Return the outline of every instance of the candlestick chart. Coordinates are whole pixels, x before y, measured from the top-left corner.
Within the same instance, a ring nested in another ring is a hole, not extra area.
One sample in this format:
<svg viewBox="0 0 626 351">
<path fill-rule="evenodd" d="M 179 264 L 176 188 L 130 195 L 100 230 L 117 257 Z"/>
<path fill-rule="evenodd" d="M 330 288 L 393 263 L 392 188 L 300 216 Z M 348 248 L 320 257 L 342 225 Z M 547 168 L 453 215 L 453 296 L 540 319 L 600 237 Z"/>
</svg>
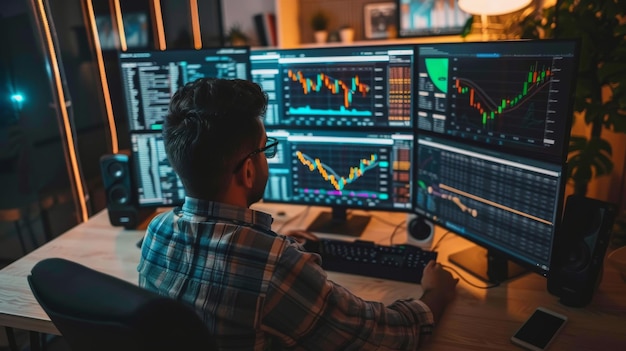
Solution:
<svg viewBox="0 0 626 351">
<path fill-rule="evenodd" d="M 333 196 L 345 196 L 359 198 L 366 198 L 386 200 L 389 196 L 387 191 L 382 191 L 381 186 L 388 178 L 390 163 L 388 151 L 380 148 L 364 146 L 344 148 L 340 150 L 322 144 L 313 146 L 300 145 L 294 149 L 293 169 L 295 173 L 295 185 L 301 192 L 311 194 L 319 194 Z"/>
<path fill-rule="evenodd" d="M 551 84 L 560 70 L 554 67 L 551 59 L 527 59 L 507 60 L 505 64 L 495 60 L 459 60 L 452 63 L 450 114 L 452 128 L 468 133 L 484 134 L 490 133 L 496 136 L 529 140 L 539 143 L 546 141 L 546 136 L 550 134 L 553 120 L 556 117 L 550 109 Z"/>
<path fill-rule="evenodd" d="M 359 117 L 371 117 L 374 113 L 374 98 L 373 94 L 374 74 L 373 68 L 365 66 L 345 67 L 313 67 L 291 68 L 285 70 L 285 90 L 284 98 L 286 111 L 290 114 L 299 115 L 334 116 Z"/>
</svg>

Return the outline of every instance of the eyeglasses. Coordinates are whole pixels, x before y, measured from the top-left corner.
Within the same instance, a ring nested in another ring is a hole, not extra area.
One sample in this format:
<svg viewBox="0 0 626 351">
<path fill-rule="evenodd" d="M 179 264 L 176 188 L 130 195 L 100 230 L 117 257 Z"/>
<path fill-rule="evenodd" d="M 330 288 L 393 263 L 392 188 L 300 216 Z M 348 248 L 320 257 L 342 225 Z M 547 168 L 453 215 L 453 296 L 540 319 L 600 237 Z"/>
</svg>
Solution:
<svg viewBox="0 0 626 351">
<path fill-rule="evenodd" d="M 240 161 L 234 169 L 232 173 L 236 173 L 243 165 L 247 159 L 259 153 L 264 153 L 266 158 L 272 158 L 276 156 L 277 150 L 277 146 L 280 142 L 275 138 L 271 137 L 267 137 L 266 143 L 264 147 L 258 149 L 251 152 Z"/>
</svg>

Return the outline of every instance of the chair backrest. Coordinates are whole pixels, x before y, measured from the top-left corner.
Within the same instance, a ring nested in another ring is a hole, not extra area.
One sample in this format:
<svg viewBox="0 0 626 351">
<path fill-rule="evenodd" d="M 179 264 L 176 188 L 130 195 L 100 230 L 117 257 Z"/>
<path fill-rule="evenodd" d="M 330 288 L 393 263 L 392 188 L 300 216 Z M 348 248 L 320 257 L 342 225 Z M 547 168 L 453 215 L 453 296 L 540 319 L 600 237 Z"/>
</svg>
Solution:
<svg viewBox="0 0 626 351">
<path fill-rule="evenodd" d="M 161 296 L 138 286 L 71 261 L 59 258 L 49 258 L 36 263 L 28 277 L 28 281 L 34 296 L 60 332 L 73 351 L 92 350 L 96 351 L 103 350 L 217 350 L 214 340 L 202 320 L 191 308 L 176 300 Z"/>
</svg>

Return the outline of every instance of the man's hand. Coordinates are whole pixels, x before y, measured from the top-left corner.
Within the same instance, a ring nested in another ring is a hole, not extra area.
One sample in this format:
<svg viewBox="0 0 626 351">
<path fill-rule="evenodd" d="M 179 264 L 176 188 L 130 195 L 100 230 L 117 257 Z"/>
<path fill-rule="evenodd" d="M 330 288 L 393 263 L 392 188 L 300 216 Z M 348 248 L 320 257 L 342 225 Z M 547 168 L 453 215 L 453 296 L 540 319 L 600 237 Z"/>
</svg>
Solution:
<svg viewBox="0 0 626 351">
<path fill-rule="evenodd" d="M 433 261 L 428 262 L 424 269 L 421 284 L 425 292 L 434 290 L 441 294 L 446 298 L 447 302 L 451 301 L 455 295 L 455 289 L 458 282 L 458 278 L 453 278 L 450 272 L 446 271 L 441 265 L 433 260 Z"/>
<path fill-rule="evenodd" d="M 424 268 L 421 284 L 424 290 L 424 294 L 421 299 L 425 303 L 430 307 L 436 322 L 440 319 L 447 304 L 454 299 L 456 286 L 458 282 L 458 278 L 455 278 L 438 263 L 434 261 L 430 261 Z"/>
</svg>

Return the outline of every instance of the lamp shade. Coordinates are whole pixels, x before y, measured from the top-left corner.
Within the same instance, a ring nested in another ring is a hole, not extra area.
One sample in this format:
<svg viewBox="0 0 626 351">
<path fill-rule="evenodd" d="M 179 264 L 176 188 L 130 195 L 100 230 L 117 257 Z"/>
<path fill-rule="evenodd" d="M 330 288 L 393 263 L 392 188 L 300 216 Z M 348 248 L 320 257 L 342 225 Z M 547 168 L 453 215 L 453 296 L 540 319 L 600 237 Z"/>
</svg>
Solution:
<svg viewBox="0 0 626 351">
<path fill-rule="evenodd" d="M 529 5 L 532 0 L 459 0 L 458 5 L 465 12 L 476 15 L 483 15 L 494 16 L 506 14 L 519 10 Z"/>
</svg>

